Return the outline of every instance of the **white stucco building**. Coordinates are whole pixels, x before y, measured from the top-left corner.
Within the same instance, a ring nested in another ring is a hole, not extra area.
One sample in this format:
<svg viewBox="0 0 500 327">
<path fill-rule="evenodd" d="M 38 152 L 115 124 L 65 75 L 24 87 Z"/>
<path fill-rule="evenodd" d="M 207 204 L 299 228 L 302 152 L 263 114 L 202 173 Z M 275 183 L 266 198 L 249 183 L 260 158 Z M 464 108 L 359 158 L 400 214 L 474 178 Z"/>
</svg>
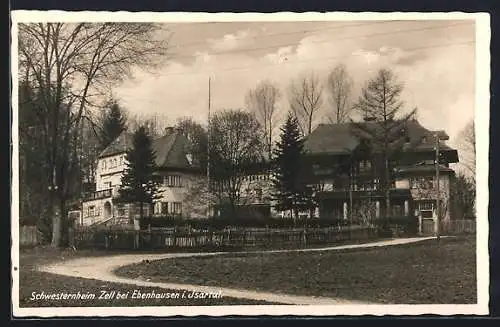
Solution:
<svg viewBox="0 0 500 327">
<path fill-rule="evenodd" d="M 186 137 L 169 127 L 163 136 L 153 140 L 153 150 L 155 150 L 157 171 L 155 175 L 161 182 L 160 191 L 160 198 L 153 204 L 151 210 L 149 205 L 143 204 L 144 209 L 143 216 L 177 217 L 188 216 L 193 219 L 194 212 L 185 212 L 185 198 L 189 188 L 195 182 L 204 178 L 199 167 L 193 160 L 193 156 L 189 151 L 188 141 Z M 121 183 L 121 179 L 126 167 L 126 151 L 132 146 L 132 134 L 124 132 L 99 155 L 95 178 L 96 184 L 96 190 L 82 198 L 82 214 L 78 223 L 82 225 L 90 225 L 102 223 L 111 224 L 136 224 L 139 216 L 139 205 L 118 203 L 117 199 Z"/>
</svg>

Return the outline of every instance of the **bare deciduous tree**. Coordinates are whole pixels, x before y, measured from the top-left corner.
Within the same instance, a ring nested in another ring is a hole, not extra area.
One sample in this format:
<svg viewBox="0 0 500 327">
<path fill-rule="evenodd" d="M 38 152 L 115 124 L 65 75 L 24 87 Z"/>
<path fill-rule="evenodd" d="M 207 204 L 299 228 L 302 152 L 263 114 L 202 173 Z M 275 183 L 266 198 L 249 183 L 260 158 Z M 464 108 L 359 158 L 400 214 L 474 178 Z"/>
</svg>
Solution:
<svg viewBox="0 0 500 327">
<path fill-rule="evenodd" d="M 464 128 L 459 134 L 458 138 L 458 142 L 460 158 L 461 165 L 465 167 L 473 183 L 475 184 L 476 162 L 476 152 L 475 129 L 474 121 L 473 119 L 467 123 L 467 124 Z"/>
<path fill-rule="evenodd" d="M 290 93 L 289 100 L 292 112 L 299 122 L 299 126 L 303 135 L 306 136 L 312 132 L 313 126 L 315 119 L 323 104 L 323 87 L 321 84 L 319 79 L 313 71 L 307 75 L 300 76 L 290 84 Z"/>
<path fill-rule="evenodd" d="M 242 198 L 242 189 L 245 184 L 245 179 L 248 174 L 248 169 L 261 162 L 262 158 L 262 139 L 259 135 L 260 125 L 254 115 L 242 110 L 226 110 L 214 114 L 210 121 L 210 175 L 211 179 L 210 184 L 211 192 L 218 200 L 219 204 L 228 204 L 233 216 L 236 214 L 236 208 Z"/>
<path fill-rule="evenodd" d="M 339 64 L 329 73 L 327 81 L 327 88 L 330 96 L 330 100 L 333 107 L 334 112 L 330 113 L 328 117 L 331 123 L 341 123 L 346 121 L 352 109 L 350 101 L 353 83 L 353 81 L 349 74 L 345 65 Z"/>
<path fill-rule="evenodd" d="M 254 112 L 264 132 L 265 145 L 268 153 L 268 157 L 270 158 L 272 153 L 272 146 L 273 144 L 272 137 L 275 130 L 275 124 L 276 104 L 281 98 L 281 91 L 273 82 L 266 80 L 261 82 L 253 89 L 248 92 L 245 99 L 245 104 L 250 111 Z"/>
<path fill-rule="evenodd" d="M 359 224 L 364 226 L 368 226 L 373 225 L 376 217 L 377 212 L 376 201 L 369 199 L 363 199 L 356 202 L 352 209 L 354 214 L 351 216 L 355 218 L 355 221 L 350 221 L 350 224 Z"/>
<path fill-rule="evenodd" d="M 168 127 L 167 119 L 155 113 L 151 113 L 149 114 L 141 114 L 129 115 L 128 123 L 128 127 L 130 131 L 134 131 L 141 127 L 144 127 L 150 136 L 154 139 L 164 135 L 166 127 Z"/>
<path fill-rule="evenodd" d="M 184 179 L 185 180 L 184 191 L 183 215 L 190 219 L 197 218 L 205 218 L 210 215 L 209 208 L 216 200 L 212 193 L 209 192 L 207 178 L 203 175 L 186 175 Z"/>
<path fill-rule="evenodd" d="M 187 117 L 184 117 L 177 120 L 176 126 L 176 130 L 187 138 L 188 142 L 188 147 L 186 150 L 192 155 L 193 165 L 197 166 L 204 174 L 207 170 L 208 152 L 208 131 L 200 124 L 195 121 L 191 118 Z"/>
<path fill-rule="evenodd" d="M 453 219 L 463 219 L 474 218 L 476 215 L 476 188 L 475 181 L 469 177 L 464 174 L 459 173 L 451 180 L 450 187 L 450 198 L 452 206 L 452 214 L 454 215 Z"/>
<path fill-rule="evenodd" d="M 96 103 L 96 99 L 108 92 L 113 84 L 130 75 L 132 66 L 150 67 L 161 62 L 166 52 L 166 40 L 157 38 L 157 32 L 162 28 L 155 24 L 131 23 L 31 23 L 19 25 L 18 43 L 19 57 L 19 76 L 27 82 L 39 94 L 40 100 L 37 110 L 38 124 L 42 130 L 45 156 L 48 168 L 43 177 L 53 186 L 48 207 L 53 217 L 52 246 L 59 246 L 61 239 L 61 215 L 65 215 L 66 203 L 70 190 L 70 186 L 67 178 L 75 163 L 68 160 L 73 145 L 78 138 L 79 129 L 73 127 L 78 126 L 85 113 Z"/>
<path fill-rule="evenodd" d="M 84 192 L 87 191 L 89 186 L 95 183 L 95 175 L 97 168 L 97 159 L 102 149 L 100 146 L 100 139 L 98 133 L 98 128 L 90 117 L 85 117 L 80 124 L 80 134 L 77 146 L 79 146 L 78 152 L 80 157 L 80 166 L 79 170 L 82 175 L 82 186 Z"/>
</svg>

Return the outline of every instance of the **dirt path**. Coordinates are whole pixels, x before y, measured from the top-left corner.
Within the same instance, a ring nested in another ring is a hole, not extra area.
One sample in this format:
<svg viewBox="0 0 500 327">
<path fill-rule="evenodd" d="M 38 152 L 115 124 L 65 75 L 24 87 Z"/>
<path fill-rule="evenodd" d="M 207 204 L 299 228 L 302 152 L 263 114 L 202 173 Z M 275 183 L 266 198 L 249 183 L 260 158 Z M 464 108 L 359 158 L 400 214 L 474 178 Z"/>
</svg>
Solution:
<svg viewBox="0 0 500 327">
<path fill-rule="evenodd" d="M 368 304 L 364 302 L 352 301 L 335 298 L 290 295 L 286 294 L 271 293 L 220 287 L 210 287 L 199 285 L 152 282 L 141 279 L 132 279 L 120 277 L 112 272 L 119 267 L 140 262 L 144 260 L 157 260 L 173 258 L 218 255 L 223 252 L 215 252 L 213 253 L 179 253 L 157 254 L 136 254 L 81 258 L 38 267 L 38 270 L 50 273 L 68 276 L 99 280 L 107 282 L 130 284 L 145 287 L 157 287 L 174 290 L 182 290 L 212 293 L 221 292 L 224 297 L 228 297 L 286 304 L 303 305 L 361 304 Z M 312 252 L 387 246 L 412 243 L 434 238 L 432 237 L 420 237 L 416 238 L 397 239 L 367 243 L 320 248 L 291 250 L 279 250 L 244 252 L 235 253 L 273 253 L 296 252 Z"/>
</svg>

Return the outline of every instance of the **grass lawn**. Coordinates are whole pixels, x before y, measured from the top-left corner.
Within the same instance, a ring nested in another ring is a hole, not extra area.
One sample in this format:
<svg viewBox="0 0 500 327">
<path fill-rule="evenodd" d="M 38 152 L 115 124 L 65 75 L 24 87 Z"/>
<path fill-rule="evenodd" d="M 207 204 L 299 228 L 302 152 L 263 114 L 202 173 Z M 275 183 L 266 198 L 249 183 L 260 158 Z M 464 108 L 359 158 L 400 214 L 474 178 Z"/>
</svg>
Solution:
<svg viewBox="0 0 500 327">
<path fill-rule="evenodd" d="M 469 304 L 476 303 L 476 243 L 474 237 L 442 238 L 439 248 L 434 240 L 423 241 L 418 243 L 378 248 L 320 252 L 259 254 L 227 254 L 215 257 L 180 258 L 136 264 L 119 268 L 117 274 L 129 277 L 147 276 L 153 281 L 163 281 L 239 288 L 302 295 L 313 295 L 392 304 Z"/>
<path fill-rule="evenodd" d="M 185 306 L 208 305 L 242 305 L 271 304 L 263 302 L 223 297 L 219 298 L 191 299 L 187 298 L 188 292 L 186 294 L 186 298 L 182 298 L 182 292 L 160 288 L 144 287 L 122 284 L 110 283 L 94 280 L 57 275 L 33 270 L 38 265 L 85 256 L 101 256 L 110 254 L 102 251 L 87 251 L 55 250 L 49 247 L 20 250 L 19 293 L 19 307 L 43 307 L 108 306 Z M 47 294 L 59 293 L 63 292 L 69 294 L 95 294 L 95 299 L 72 299 L 36 300 L 32 299 L 33 292 L 39 294 L 43 292 Z M 148 293 L 153 291 L 157 293 L 168 293 L 172 294 L 171 298 L 155 299 L 132 299 L 132 293 L 137 289 L 142 293 Z M 125 299 L 98 299 L 102 291 L 114 291 L 129 292 L 129 297 Z M 178 294 L 179 298 L 174 298 Z"/>
</svg>

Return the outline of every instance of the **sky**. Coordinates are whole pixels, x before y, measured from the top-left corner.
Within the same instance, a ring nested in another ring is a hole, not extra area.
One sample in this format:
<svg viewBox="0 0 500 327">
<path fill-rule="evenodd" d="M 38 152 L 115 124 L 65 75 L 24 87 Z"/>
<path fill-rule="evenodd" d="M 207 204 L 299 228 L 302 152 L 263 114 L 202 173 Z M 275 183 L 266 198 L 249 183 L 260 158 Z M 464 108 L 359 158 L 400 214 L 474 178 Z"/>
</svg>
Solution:
<svg viewBox="0 0 500 327">
<path fill-rule="evenodd" d="M 114 92 L 119 102 L 132 114 L 154 114 L 165 119 L 166 124 L 174 124 L 178 118 L 187 116 L 206 124 L 208 113 L 208 79 L 211 78 L 211 110 L 244 108 L 245 94 L 263 80 L 270 80 L 279 86 L 284 96 L 278 104 L 280 117 L 284 117 L 289 108 L 287 96 L 290 82 L 302 75 L 313 72 L 324 82 L 330 70 L 338 64 L 344 64 L 354 81 L 353 100 L 357 99 L 361 87 L 381 68 L 390 68 L 405 86 L 401 97 L 407 109 L 417 108 L 417 118 L 428 129 L 443 129 L 449 134 L 452 143 L 465 124 L 474 117 L 475 47 L 475 28 L 473 20 L 416 20 L 356 21 L 341 21 L 177 23 L 167 24 L 162 36 L 169 38 L 170 55 L 165 64 L 153 73 L 135 70 L 134 77 L 115 87 Z M 323 111 L 317 116 L 316 123 L 325 122 L 328 111 L 332 109 L 325 90 Z"/>
</svg>

